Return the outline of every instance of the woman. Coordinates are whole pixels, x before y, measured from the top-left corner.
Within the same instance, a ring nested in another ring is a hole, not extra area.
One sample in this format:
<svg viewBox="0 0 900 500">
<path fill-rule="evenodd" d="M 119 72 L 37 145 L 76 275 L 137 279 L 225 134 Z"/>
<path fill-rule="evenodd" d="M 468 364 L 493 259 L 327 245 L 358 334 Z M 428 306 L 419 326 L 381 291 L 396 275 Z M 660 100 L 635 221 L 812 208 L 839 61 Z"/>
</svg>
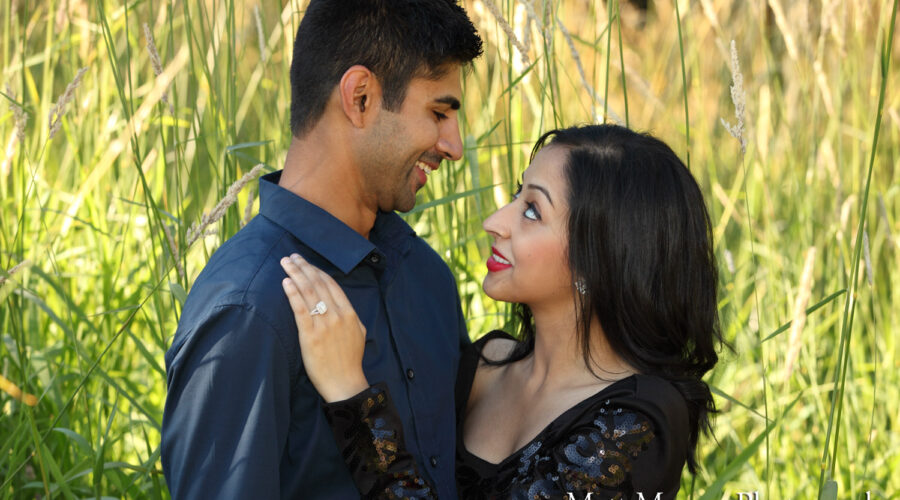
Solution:
<svg viewBox="0 0 900 500">
<path fill-rule="evenodd" d="M 700 378 L 717 363 L 716 343 L 721 341 L 716 302 L 717 276 L 708 214 L 696 181 L 670 148 L 657 139 L 615 125 L 594 125 L 551 131 L 539 138 L 515 200 L 488 217 L 483 226 L 494 241 L 483 289 L 493 299 L 516 303 L 522 326 L 518 340 L 498 331 L 487 334 L 462 355 L 457 385 L 457 479 L 460 498 L 567 498 L 570 492 L 577 498 L 675 498 L 684 464 L 695 473 L 697 438 L 709 428 L 708 415 L 716 410 L 708 387 Z M 357 485 L 367 498 L 433 498 L 432 490 L 404 449 L 402 429 L 383 384 L 369 385 L 361 369 L 364 330 L 340 289 L 329 277 L 295 256 L 282 261 L 289 278 L 283 283 L 296 317 L 306 371 L 325 401 L 328 417 Z M 328 303 L 328 314 L 316 314 L 319 301 Z"/>
</svg>

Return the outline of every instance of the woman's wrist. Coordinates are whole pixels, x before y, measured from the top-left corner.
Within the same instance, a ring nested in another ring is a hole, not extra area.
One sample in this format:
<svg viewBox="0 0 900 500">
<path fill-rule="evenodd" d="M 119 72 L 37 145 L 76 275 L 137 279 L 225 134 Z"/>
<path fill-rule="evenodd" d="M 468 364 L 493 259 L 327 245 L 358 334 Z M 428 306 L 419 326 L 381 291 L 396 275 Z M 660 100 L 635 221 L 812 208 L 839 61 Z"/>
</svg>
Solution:
<svg viewBox="0 0 900 500">
<path fill-rule="evenodd" d="M 326 403 L 332 403 L 350 399 L 364 391 L 371 386 L 363 373 L 359 372 L 358 374 L 329 381 L 326 387 L 319 388 L 320 395 Z"/>
</svg>

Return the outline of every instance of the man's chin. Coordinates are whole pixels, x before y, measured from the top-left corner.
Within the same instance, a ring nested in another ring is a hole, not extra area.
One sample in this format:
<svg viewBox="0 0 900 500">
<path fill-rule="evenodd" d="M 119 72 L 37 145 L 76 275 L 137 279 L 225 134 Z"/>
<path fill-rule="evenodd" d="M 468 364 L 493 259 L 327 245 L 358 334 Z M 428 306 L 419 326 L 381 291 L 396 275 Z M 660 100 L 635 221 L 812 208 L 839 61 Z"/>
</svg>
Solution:
<svg viewBox="0 0 900 500">
<path fill-rule="evenodd" d="M 398 204 L 395 208 L 395 210 L 402 213 L 406 213 L 412 210 L 415 206 L 415 199 L 412 203 L 408 203 Z"/>
<path fill-rule="evenodd" d="M 392 210 L 404 213 L 411 211 L 415 207 L 416 203 L 416 197 L 414 193 L 410 194 L 412 195 L 405 196 L 399 199 L 395 200 L 394 205 L 388 211 Z"/>
</svg>

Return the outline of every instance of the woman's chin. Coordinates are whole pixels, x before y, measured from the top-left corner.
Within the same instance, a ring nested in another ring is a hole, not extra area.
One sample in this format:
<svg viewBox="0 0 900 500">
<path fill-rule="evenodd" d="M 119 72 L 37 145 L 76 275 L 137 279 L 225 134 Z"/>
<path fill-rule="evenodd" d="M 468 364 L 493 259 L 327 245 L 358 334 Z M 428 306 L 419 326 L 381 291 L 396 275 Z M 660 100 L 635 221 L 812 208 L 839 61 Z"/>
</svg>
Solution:
<svg viewBox="0 0 900 500">
<path fill-rule="evenodd" d="M 486 277 L 482 284 L 482 289 L 487 296 L 496 301 L 509 302 L 514 302 L 514 298 L 510 297 L 508 293 L 503 293 L 503 290 L 498 285 L 491 283 L 490 277 Z"/>
</svg>

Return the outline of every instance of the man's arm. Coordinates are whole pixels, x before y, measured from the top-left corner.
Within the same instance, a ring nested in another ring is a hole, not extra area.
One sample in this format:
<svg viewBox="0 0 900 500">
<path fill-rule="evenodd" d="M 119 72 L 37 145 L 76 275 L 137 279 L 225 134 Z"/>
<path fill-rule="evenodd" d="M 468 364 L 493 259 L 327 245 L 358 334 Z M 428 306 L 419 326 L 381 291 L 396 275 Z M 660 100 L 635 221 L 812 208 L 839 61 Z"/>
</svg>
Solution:
<svg viewBox="0 0 900 500">
<path fill-rule="evenodd" d="M 168 391 L 164 414 L 161 445 L 163 470 L 173 498 L 279 498 L 279 465 L 286 441 L 290 418 L 290 377 L 286 352 L 273 328 L 251 309 L 241 306 L 224 306 L 219 308 L 191 334 L 167 367 Z"/>
</svg>

